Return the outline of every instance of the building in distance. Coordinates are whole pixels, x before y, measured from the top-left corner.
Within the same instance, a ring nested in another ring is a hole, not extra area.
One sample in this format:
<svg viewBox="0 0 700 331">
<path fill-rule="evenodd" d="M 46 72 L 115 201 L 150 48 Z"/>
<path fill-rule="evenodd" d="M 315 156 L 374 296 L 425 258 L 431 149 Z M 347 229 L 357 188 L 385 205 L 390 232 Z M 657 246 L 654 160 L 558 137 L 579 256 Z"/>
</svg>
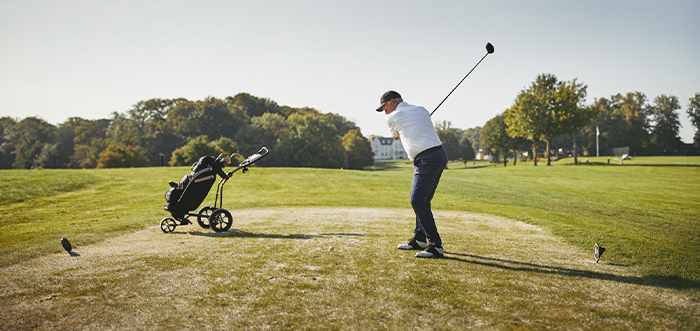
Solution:
<svg viewBox="0 0 700 331">
<path fill-rule="evenodd" d="M 405 151 L 400 141 L 396 140 L 392 137 L 385 137 L 371 136 L 371 144 L 372 148 L 373 156 L 375 160 L 402 159 L 408 159 L 407 153 Z"/>
</svg>

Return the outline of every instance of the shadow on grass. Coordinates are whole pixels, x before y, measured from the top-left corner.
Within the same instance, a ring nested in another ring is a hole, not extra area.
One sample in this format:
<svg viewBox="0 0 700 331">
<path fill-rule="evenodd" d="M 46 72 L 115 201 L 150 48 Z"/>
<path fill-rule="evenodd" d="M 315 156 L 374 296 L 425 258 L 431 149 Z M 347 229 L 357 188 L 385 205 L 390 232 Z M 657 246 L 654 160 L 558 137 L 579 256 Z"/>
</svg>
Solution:
<svg viewBox="0 0 700 331">
<path fill-rule="evenodd" d="M 187 232 L 179 232 L 175 234 L 184 234 L 207 237 L 222 238 L 257 238 L 280 239 L 302 239 L 306 240 L 310 239 L 327 237 L 332 236 L 342 236 L 361 237 L 366 235 L 351 233 L 327 233 L 308 235 L 310 234 L 276 234 L 256 233 L 244 231 L 236 229 L 233 229 L 226 232 L 203 232 L 199 231 Z"/>
<path fill-rule="evenodd" d="M 374 161 L 374 165 L 362 168 L 363 171 L 374 171 L 393 170 L 397 170 L 405 167 L 409 167 L 411 163 L 409 159 L 400 159 L 402 160 L 384 162 L 380 162 Z"/>
<path fill-rule="evenodd" d="M 492 168 L 496 167 L 500 165 L 502 168 L 502 164 L 496 164 L 498 165 L 490 164 L 482 164 L 478 165 L 470 165 L 466 167 L 460 166 L 454 166 L 447 169 L 445 170 L 466 170 L 475 169 L 488 168 Z"/>
<path fill-rule="evenodd" d="M 683 290 L 700 289 L 700 283 L 677 276 L 652 275 L 643 277 L 629 276 L 622 276 L 592 271 L 550 266 L 531 263 L 508 260 L 485 257 L 475 255 L 455 253 L 445 251 L 444 259 L 454 260 L 466 263 L 497 268 L 514 271 L 531 272 L 545 274 L 550 274 L 613 281 L 631 284 Z"/>
<path fill-rule="evenodd" d="M 622 165 L 619 164 L 619 161 L 611 161 L 611 163 L 609 164 L 597 162 L 585 163 L 580 163 L 576 166 L 593 166 L 600 167 L 598 166 L 615 167 L 621 167 L 619 166 L 626 167 L 686 167 L 695 168 L 700 167 L 700 165 L 696 164 L 649 164 L 641 163 L 637 164 L 631 163 L 625 163 L 624 161 Z M 571 164 L 563 164 L 563 166 L 574 166 L 572 162 Z"/>
</svg>

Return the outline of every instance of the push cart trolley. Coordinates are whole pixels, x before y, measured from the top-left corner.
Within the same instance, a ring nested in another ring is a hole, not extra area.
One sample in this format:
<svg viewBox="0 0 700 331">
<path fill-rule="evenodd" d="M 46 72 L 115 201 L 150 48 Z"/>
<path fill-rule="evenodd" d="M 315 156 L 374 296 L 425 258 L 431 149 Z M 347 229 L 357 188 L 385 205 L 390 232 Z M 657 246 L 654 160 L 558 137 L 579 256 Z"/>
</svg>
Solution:
<svg viewBox="0 0 700 331">
<path fill-rule="evenodd" d="M 163 209 L 170 212 L 172 217 L 163 218 L 160 223 L 161 230 L 165 233 L 173 232 L 178 225 L 184 225 L 193 224 L 188 219 L 195 216 L 198 224 L 203 228 L 210 228 L 216 232 L 224 232 L 229 230 L 232 225 L 233 219 L 231 213 L 222 207 L 223 203 L 223 187 L 233 174 L 239 170 L 246 174 L 249 166 L 268 154 L 269 150 L 264 146 L 256 153 L 251 155 L 239 164 L 237 168 L 229 172 L 223 172 L 223 168 L 230 163 L 230 158 L 239 154 L 235 153 L 228 156 L 222 154 L 217 158 L 209 156 L 202 157 L 192 167 L 192 173 L 185 175 L 179 183 L 169 182 L 171 187 L 165 194 L 166 204 Z M 217 185 L 215 201 L 213 206 L 204 206 L 195 214 L 190 212 L 198 207 L 206 197 L 214 182 L 217 174 L 221 177 Z"/>
</svg>

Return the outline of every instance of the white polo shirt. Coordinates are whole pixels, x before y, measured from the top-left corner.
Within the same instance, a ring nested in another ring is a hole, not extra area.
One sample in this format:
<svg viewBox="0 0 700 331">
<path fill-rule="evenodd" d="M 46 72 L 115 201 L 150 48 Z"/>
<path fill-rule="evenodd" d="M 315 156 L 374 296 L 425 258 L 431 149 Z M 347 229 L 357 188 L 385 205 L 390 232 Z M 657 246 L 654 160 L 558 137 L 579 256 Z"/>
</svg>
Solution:
<svg viewBox="0 0 700 331">
<path fill-rule="evenodd" d="M 411 161 L 415 160 L 416 155 L 427 149 L 438 146 L 442 144 L 433 126 L 429 112 L 423 107 L 410 105 L 405 102 L 401 102 L 394 111 L 387 116 L 387 124 L 391 131 L 394 138 L 399 137 L 401 142 Z"/>
</svg>

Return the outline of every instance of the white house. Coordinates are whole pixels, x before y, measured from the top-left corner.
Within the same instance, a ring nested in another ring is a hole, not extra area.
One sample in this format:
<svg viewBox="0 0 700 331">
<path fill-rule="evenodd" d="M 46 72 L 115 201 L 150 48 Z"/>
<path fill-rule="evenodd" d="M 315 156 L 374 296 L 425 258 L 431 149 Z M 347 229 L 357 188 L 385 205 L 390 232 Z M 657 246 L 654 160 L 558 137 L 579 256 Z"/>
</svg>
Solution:
<svg viewBox="0 0 700 331">
<path fill-rule="evenodd" d="M 392 137 L 382 137 L 372 136 L 372 140 L 371 142 L 373 154 L 375 160 L 390 159 L 407 159 L 408 157 L 400 141 L 396 140 Z"/>
</svg>

